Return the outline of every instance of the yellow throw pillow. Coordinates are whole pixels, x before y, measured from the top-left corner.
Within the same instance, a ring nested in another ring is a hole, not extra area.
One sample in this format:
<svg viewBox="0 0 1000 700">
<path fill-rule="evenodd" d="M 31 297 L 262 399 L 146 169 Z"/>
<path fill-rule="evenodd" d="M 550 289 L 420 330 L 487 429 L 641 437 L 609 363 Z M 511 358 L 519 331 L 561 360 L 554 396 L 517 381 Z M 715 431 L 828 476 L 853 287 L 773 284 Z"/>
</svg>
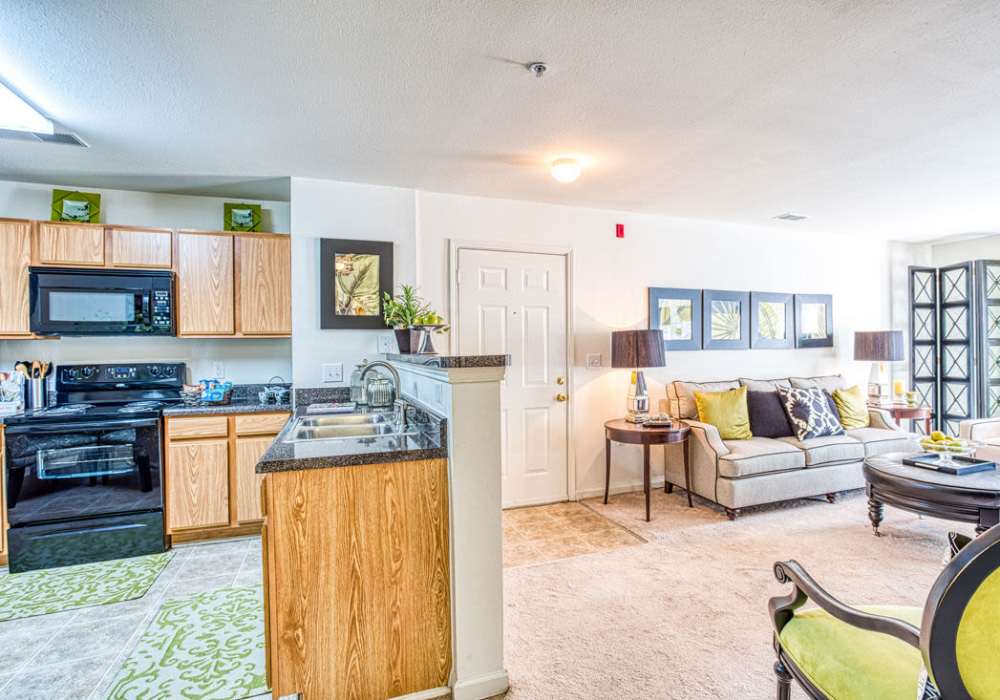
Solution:
<svg viewBox="0 0 1000 700">
<path fill-rule="evenodd" d="M 865 395 L 860 386 L 856 385 L 847 389 L 836 389 L 833 393 L 833 398 L 839 412 L 841 425 L 847 430 L 867 427 L 871 424 Z"/>
<path fill-rule="evenodd" d="M 752 438 L 749 419 L 747 400 L 747 386 L 725 391 L 713 392 L 693 392 L 700 422 L 706 423 L 716 426 L 722 439 L 742 440 Z"/>
</svg>

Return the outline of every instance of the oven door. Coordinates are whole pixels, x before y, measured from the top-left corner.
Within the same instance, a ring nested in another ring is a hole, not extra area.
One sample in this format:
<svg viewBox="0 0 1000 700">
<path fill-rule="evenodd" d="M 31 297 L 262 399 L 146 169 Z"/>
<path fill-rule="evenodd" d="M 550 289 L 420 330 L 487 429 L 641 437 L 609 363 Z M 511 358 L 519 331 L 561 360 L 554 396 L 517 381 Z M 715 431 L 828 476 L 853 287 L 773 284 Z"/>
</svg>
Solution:
<svg viewBox="0 0 1000 700">
<path fill-rule="evenodd" d="M 30 330 L 38 335 L 163 335 L 172 333 L 169 273 L 124 273 L 117 271 L 31 268 L 29 279 L 30 299 Z"/>
<path fill-rule="evenodd" d="M 81 519 L 147 512 L 162 511 L 163 504 L 159 420 L 154 418 L 16 425 L 6 428 L 6 483 L 8 521 L 11 528 Z"/>
</svg>

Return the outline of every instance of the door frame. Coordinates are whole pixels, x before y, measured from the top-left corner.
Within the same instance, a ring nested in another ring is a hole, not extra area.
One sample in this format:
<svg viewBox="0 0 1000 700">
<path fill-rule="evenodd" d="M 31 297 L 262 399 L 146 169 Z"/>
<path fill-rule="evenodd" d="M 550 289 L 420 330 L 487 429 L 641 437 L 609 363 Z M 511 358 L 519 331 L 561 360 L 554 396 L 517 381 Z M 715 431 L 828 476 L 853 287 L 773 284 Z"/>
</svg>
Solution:
<svg viewBox="0 0 1000 700">
<path fill-rule="evenodd" d="M 573 247 L 540 245 L 489 241 L 475 241 L 459 239 L 448 239 L 448 317 L 451 321 L 451 330 L 449 334 L 449 350 L 453 353 L 457 352 L 459 296 L 458 269 L 459 254 L 462 249 L 492 252 L 543 254 L 563 257 L 566 268 L 565 282 L 566 290 L 565 302 L 566 334 L 566 379 L 569 397 L 567 404 L 566 447 L 567 495 L 568 501 L 577 501 L 576 483 L 575 424 L 574 338 L 575 318 L 574 285 L 575 261 Z"/>
</svg>

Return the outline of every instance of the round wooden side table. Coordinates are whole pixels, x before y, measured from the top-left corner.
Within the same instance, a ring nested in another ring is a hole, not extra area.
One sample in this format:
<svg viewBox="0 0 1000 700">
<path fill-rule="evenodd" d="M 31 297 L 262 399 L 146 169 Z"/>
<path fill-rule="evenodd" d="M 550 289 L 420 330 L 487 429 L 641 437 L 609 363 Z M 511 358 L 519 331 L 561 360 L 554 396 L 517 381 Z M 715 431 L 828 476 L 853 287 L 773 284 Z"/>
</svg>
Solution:
<svg viewBox="0 0 1000 700">
<path fill-rule="evenodd" d="M 691 429 L 686 425 L 676 422 L 670 427 L 645 427 L 641 424 L 631 423 L 621 418 L 605 422 L 606 450 L 606 478 L 604 504 L 608 504 L 611 464 L 611 442 L 642 445 L 644 466 L 643 475 L 644 484 L 646 521 L 650 521 L 650 501 L 651 487 L 650 464 L 650 446 L 683 443 L 685 482 L 689 507 L 693 506 L 690 488 L 690 473 L 687 438 Z M 665 485 L 665 490 L 669 491 L 669 481 Z"/>
<path fill-rule="evenodd" d="M 931 419 L 932 417 L 932 409 L 927 406 L 911 406 L 907 404 L 888 404 L 870 403 L 869 407 L 888 411 L 895 421 L 899 424 L 901 420 L 910 420 L 912 421 L 923 420 L 925 427 L 925 434 L 929 435 L 932 431 Z"/>
</svg>

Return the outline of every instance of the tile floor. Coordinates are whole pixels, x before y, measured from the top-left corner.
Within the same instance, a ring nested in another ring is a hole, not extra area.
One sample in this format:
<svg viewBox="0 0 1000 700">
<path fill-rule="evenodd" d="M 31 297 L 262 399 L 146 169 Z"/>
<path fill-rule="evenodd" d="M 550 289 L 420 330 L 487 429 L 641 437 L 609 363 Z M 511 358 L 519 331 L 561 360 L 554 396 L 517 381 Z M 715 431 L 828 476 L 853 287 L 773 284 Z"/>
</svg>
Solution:
<svg viewBox="0 0 1000 700">
<path fill-rule="evenodd" d="M 504 567 L 510 567 L 534 564 L 641 544 L 646 541 L 579 502 L 565 502 L 550 505 L 522 508 L 504 511 L 503 516 L 504 540 Z"/>
<path fill-rule="evenodd" d="M 221 542 L 178 546 L 171 561 L 143 598 L 111 605 L 98 606 L 0 623 L 0 696 L 20 699 L 102 700 L 120 668 L 165 598 L 224 587 L 253 585 L 261 583 L 260 538 L 253 537 Z"/>
</svg>

